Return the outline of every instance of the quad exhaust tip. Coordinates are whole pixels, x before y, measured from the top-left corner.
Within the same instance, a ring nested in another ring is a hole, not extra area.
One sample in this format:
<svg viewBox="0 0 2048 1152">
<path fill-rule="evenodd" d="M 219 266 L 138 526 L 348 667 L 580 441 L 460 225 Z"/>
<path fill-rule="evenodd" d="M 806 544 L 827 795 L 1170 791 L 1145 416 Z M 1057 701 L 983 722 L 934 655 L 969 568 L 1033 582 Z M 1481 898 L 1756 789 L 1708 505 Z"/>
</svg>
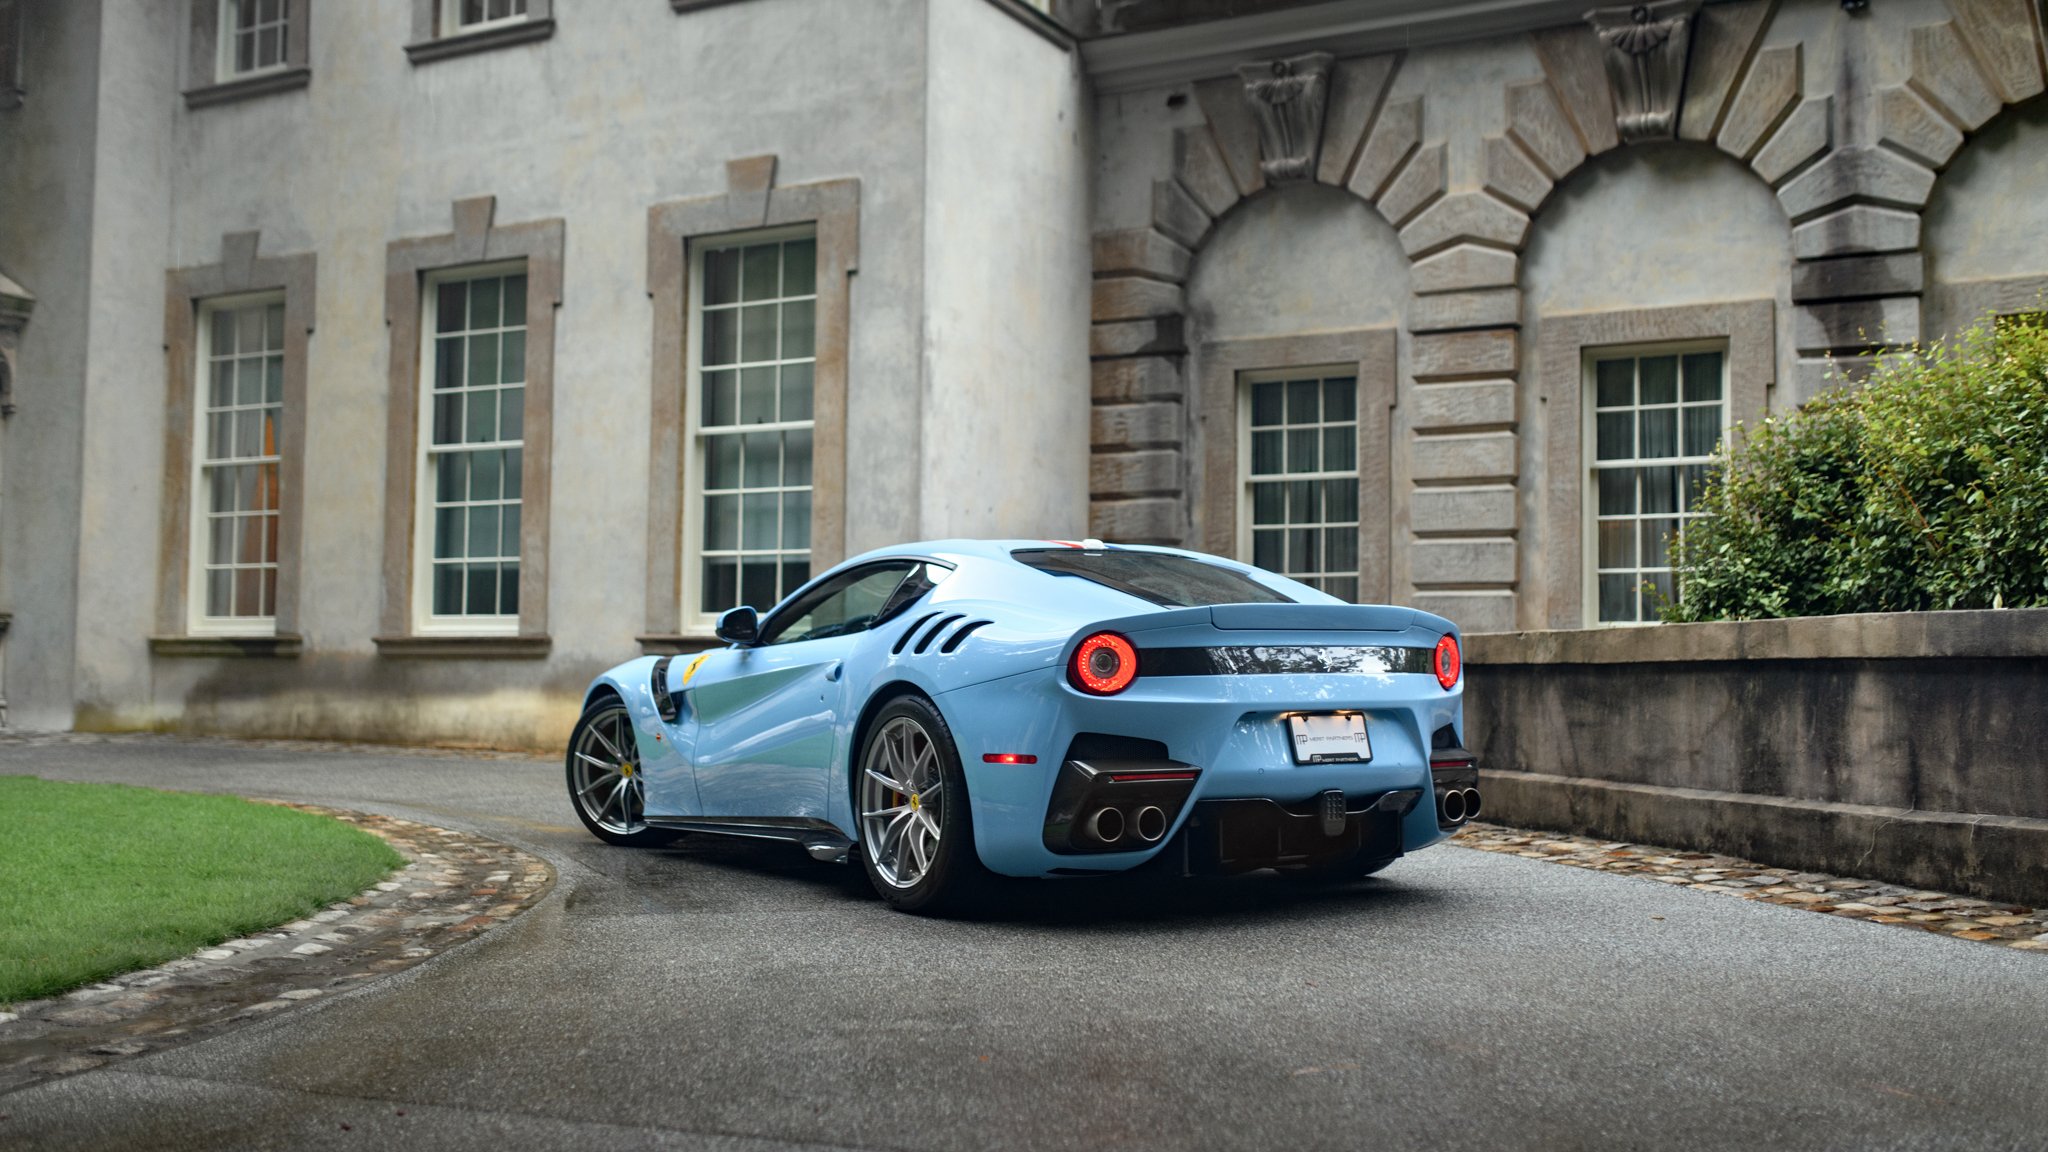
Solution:
<svg viewBox="0 0 2048 1152">
<path fill-rule="evenodd" d="M 1094 838 L 1104 843 L 1115 843 L 1122 838 L 1125 828 L 1125 821 L 1121 811 L 1113 807 L 1104 807 L 1096 812 L 1088 821 L 1088 831 Z"/>
<path fill-rule="evenodd" d="M 1447 790 L 1440 801 L 1440 811 L 1445 822 L 1453 824 L 1461 823 L 1466 817 L 1466 804 L 1464 792 L 1459 790 Z"/>
<path fill-rule="evenodd" d="M 1447 789 L 1438 800 L 1441 823 L 1452 825 L 1460 824 L 1477 817 L 1481 809 L 1481 798 L 1477 788 Z"/>
<path fill-rule="evenodd" d="M 1164 836 L 1167 825 L 1166 817 L 1162 809 L 1157 806 L 1146 806 L 1137 811 L 1134 823 L 1137 837 L 1147 843 L 1157 843 Z"/>
</svg>

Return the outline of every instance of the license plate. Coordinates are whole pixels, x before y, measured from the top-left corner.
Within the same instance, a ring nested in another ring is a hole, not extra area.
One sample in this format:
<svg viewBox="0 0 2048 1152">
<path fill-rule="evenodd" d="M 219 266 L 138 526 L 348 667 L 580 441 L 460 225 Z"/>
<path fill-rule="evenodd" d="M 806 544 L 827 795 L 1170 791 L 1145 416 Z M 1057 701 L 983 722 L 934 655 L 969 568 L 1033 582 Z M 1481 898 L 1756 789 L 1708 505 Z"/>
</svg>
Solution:
<svg viewBox="0 0 2048 1152">
<path fill-rule="evenodd" d="M 1372 755 L 1363 715 L 1354 713 L 1335 714 L 1298 714 L 1287 717 L 1295 764 L 1314 764 L 1370 761 Z"/>
</svg>

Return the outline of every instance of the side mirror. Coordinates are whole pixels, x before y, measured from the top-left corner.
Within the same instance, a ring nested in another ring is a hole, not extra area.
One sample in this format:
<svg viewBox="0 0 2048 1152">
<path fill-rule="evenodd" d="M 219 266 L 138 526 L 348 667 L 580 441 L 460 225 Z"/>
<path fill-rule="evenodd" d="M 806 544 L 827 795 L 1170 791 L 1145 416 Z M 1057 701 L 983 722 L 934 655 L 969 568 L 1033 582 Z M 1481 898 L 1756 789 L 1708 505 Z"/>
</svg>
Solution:
<svg viewBox="0 0 2048 1152">
<path fill-rule="evenodd" d="M 714 633 L 720 640 L 744 646 L 753 644 L 759 636 L 759 618 L 755 609 L 749 606 L 742 606 L 725 611 L 718 619 Z"/>
</svg>

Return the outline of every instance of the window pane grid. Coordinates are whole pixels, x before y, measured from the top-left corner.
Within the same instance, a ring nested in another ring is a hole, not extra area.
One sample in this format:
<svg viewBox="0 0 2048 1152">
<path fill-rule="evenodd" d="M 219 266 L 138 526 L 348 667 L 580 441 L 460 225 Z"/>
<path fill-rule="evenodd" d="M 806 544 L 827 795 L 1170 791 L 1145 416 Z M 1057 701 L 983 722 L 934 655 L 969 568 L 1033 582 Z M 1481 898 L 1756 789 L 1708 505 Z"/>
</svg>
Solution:
<svg viewBox="0 0 2048 1152">
<path fill-rule="evenodd" d="M 258 620 L 275 617 L 279 527 L 284 308 L 281 303 L 213 310 L 206 319 L 209 329 L 200 430 L 202 532 L 201 589 L 204 617 L 219 619 Z"/>
<path fill-rule="evenodd" d="M 1597 619 L 1603 623 L 1634 623 L 1657 620 L 1660 605 L 1677 597 L 1669 551 L 1686 523 L 1700 516 L 1695 502 L 1709 468 L 1715 463 L 1727 424 L 1725 356 L 1720 350 L 1601 358 L 1593 364 L 1593 507 Z"/>
<path fill-rule="evenodd" d="M 696 442 L 703 465 L 700 489 L 703 528 L 699 537 L 699 611 L 712 614 L 743 603 L 766 609 L 809 580 L 815 307 L 815 240 L 805 237 L 704 250 L 697 316 L 699 397 Z"/>
<path fill-rule="evenodd" d="M 1247 460 L 1247 499 L 1250 513 L 1253 563 L 1349 601 L 1358 598 L 1358 487 L 1356 378 L 1350 375 L 1256 382 L 1249 385 L 1251 451 Z"/>
<path fill-rule="evenodd" d="M 429 426 L 425 460 L 431 512 L 430 613 L 436 617 L 516 617 L 519 607 L 526 315 L 526 275 L 514 274 L 443 282 L 435 288 L 432 386 L 427 397 Z"/>
<path fill-rule="evenodd" d="M 222 22 L 226 43 L 226 70 L 229 75 L 239 75 L 274 69 L 285 65 L 289 0 L 223 0 Z"/>
<path fill-rule="evenodd" d="M 445 30 L 450 32 L 470 30 L 499 23 L 525 19 L 528 14 L 528 0 L 445 0 Z"/>
</svg>

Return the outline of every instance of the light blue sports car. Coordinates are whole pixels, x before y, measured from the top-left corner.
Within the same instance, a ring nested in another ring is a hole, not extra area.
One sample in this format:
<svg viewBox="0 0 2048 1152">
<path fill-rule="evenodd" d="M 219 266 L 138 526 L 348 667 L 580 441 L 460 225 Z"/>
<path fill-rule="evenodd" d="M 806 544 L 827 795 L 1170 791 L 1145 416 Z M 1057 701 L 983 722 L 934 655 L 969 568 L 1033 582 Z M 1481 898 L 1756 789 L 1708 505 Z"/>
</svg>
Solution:
<svg viewBox="0 0 2048 1152">
<path fill-rule="evenodd" d="M 637 658 L 596 678 L 569 744 L 566 767 L 573 807 L 593 834 L 616 845 L 660 845 L 687 831 L 795 841 L 823 860 L 858 858 L 881 897 L 898 909 L 927 912 L 969 906 L 988 876 L 1075 877 L 1125 871 L 1154 860 L 1188 874 L 1274 868 L 1317 880 L 1361 877 L 1446 836 L 1480 809 L 1474 758 L 1463 746 L 1460 635 L 1448 620 L 1413 609 L 1347 604 L 1303 584 L 1230 560 L 1173 549 L 1084 542 L 949 540 L 882 549 L 849 560 L 808 583 L 763 617 L 747 606 L 723 614 L 716 631 L 729 647 L 691 656 Z"/>
</svg>

